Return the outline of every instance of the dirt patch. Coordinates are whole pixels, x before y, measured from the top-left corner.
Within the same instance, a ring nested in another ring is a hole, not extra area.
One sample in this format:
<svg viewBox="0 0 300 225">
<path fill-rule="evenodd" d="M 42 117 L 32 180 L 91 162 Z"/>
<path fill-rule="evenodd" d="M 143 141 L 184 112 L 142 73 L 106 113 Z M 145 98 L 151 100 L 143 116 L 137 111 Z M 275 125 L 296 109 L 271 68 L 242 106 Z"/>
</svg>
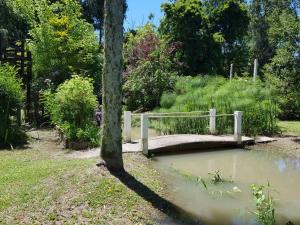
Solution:
<svg viewBox="0 0 300 225">
<path fill-rule="evenodd" d="M 300 158 L 300 137 L 296 136 L 284 136 L 282 137 L 275 137 L 276 141 L 268 143 L 261 144 L 257 144 L 246 148 L 256 150 L 270 151 L 276 153 L 284 154 L 289 156 L 291 157 L 295 157 Z"/>
</svg>

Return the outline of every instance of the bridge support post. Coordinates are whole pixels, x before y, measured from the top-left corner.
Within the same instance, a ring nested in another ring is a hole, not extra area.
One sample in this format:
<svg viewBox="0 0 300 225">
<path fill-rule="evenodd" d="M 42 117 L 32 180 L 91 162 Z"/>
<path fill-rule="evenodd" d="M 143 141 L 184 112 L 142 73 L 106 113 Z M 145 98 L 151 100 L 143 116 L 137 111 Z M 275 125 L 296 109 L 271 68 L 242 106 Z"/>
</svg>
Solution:
<svg viewBox="0 0 300 225">
<path fill-rule="evenodd" d="M 234 137 L 238 144 L 241 144 L 242 142 L 242 112 L 240 111 L 235 111 L 234 114 Z"/>
<path fill-rule="evenodd" d="M 127 143 L 131 142 L 131 116 L 132 116 L 130 111 L 125 111 L 124 114 L 124 130 L 125 142 Z"/>
<path fill-rule="evenodd" d="M 215 134 L 216 132 L 216 109 L 210 109 L 209 112 L 210 116 L 209 125 L 209 130 L 211 134 Z"/>
<path fill-rule="evenodd" d="M 141 117 L 141 149 L 144 155 L 148 156 L 148 115 L 146 114 L 142 114 Z"/>
</svg>

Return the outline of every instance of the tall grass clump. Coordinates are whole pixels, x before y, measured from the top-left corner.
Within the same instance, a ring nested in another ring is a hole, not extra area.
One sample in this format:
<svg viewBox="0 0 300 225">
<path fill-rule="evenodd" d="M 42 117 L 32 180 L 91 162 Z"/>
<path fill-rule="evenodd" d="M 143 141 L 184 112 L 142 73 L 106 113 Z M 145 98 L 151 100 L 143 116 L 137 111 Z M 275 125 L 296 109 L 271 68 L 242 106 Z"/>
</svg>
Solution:
<svg viewBox="0 0 300 225">
<path fill-rule="evenodd" d="M 0 147 L 4 147 L 16 145 L 24 143 L 26 136 L 19 125 L 17 119 L 18 109 L 20 109 L 23 103 L 24 95 L 22 88 L 21 80 L 17 78 L 17 72 L 15 68 L 11 66 L 5 65 L 0 65 Z"/>
<path fill-rule="evenodd" d="M 217 114 L 233 114 L 234 111 L 243 111 L 243 133 L 247 135 L 271 135 L 278 132 L 277 120 L 278 110 L 276 97 L 273 92 L 272 88 L 260 81 L 253 82 L 250 78 L 238 78 L 231 81 L 219 76 L 205 76 L 203 77 L 182 77 L 177 81 L 174 92 L 170 93 L 164 93 L 160 101 L 161 107 L 155 111 L 160 112 L 181 112 L 204 111 L 202 114 L 207 115 L 210 108 L 217 108 Z M 208 133 L 208 118 L 163 118 L 152 123 L 156 128 L 167 134 L 184 133 Z M 233 116 L 217 117 L 217 132 L 221 134 L 233 133 L 233 125 L 234 121 Z"/>
</svg>

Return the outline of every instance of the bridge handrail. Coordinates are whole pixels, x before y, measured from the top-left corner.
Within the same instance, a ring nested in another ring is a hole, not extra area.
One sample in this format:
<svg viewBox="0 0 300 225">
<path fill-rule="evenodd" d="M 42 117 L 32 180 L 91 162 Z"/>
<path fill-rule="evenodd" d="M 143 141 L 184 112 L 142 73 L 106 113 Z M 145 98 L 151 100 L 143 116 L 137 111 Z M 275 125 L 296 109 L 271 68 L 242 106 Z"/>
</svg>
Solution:
<svg viewBox="0 0 300 225">
<path fill-rule="evenodd" d="M 131 122 L 132 116 L 141 116 L 141 149 L 144 154 L 148 155 L 148 119 L 159 118 L 209 118 L 209 128 L 210 134 L 216 134 L 216 118 L 223 116 L 233 116 L 234 120 L 234 137 L 238 144 L 241 144 L 242 140 L 242 111 L 236 111 L 232 114 L 217 114 L 215 109 L 210 109 L 209 111 L 205 111 L 183 112 L 159 113 L 132 113 L 129 111 L 124 111 L 124 126 L 125 142 L 131 142 Z M 194 115 L 201 112 L 209 112 L 209 115 Z"/>
<path fill-rule="evenodd" d="M 144 114 L 151 115 L 172 115 L 177 114 L 175 115 L 180 114 L 178 115 L 183 114 L 196 114 L 205 113 L 209 113 L 209 111 L 194 111 L 190 112 L 172 112 L 158 113 L 160 112 L 154 113 L 146 113 Z M 144 113 L 133 113 L 130 115 L 135 116 L 139 116 L 143 114 Z"/>
<path fill-rule="evenodd" d="M 148 118 L 208 118 L 213 117 L 230 116 L 234 116 L 234 114 L 226 114 L 210 115 L 180 115 L 176 116 L 168 115 L 161 114 L 163 115 L 159 115 L 145 114 L 148 115 Z"/>
</svg>

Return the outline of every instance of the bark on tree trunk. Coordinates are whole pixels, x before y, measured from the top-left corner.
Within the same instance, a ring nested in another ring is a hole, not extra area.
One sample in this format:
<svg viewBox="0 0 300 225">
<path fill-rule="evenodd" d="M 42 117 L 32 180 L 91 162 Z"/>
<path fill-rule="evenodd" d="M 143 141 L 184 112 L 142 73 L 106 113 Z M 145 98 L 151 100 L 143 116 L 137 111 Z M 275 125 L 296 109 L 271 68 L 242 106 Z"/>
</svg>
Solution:
<svg viewBox="0 0 300 225">
<path fill-rule="evenodd" d="M 104 26 L 104 43 L 105 47 L 104 51 L 105 57 L 105 62 L 102 81 L 103 91 L 103 133 L 101 147 L 101 156 L 108 168 L 115 171 L 119 171 L 123 170 L 122 145 L 121 119 L 122 107 L 122 90 L 121 86 L 122 60 L 123 36 L 123 22 L 124 18 L 123 14 L 124 0 L 105 0 L 104 11 L 105 9 Z"/>
</svg>

